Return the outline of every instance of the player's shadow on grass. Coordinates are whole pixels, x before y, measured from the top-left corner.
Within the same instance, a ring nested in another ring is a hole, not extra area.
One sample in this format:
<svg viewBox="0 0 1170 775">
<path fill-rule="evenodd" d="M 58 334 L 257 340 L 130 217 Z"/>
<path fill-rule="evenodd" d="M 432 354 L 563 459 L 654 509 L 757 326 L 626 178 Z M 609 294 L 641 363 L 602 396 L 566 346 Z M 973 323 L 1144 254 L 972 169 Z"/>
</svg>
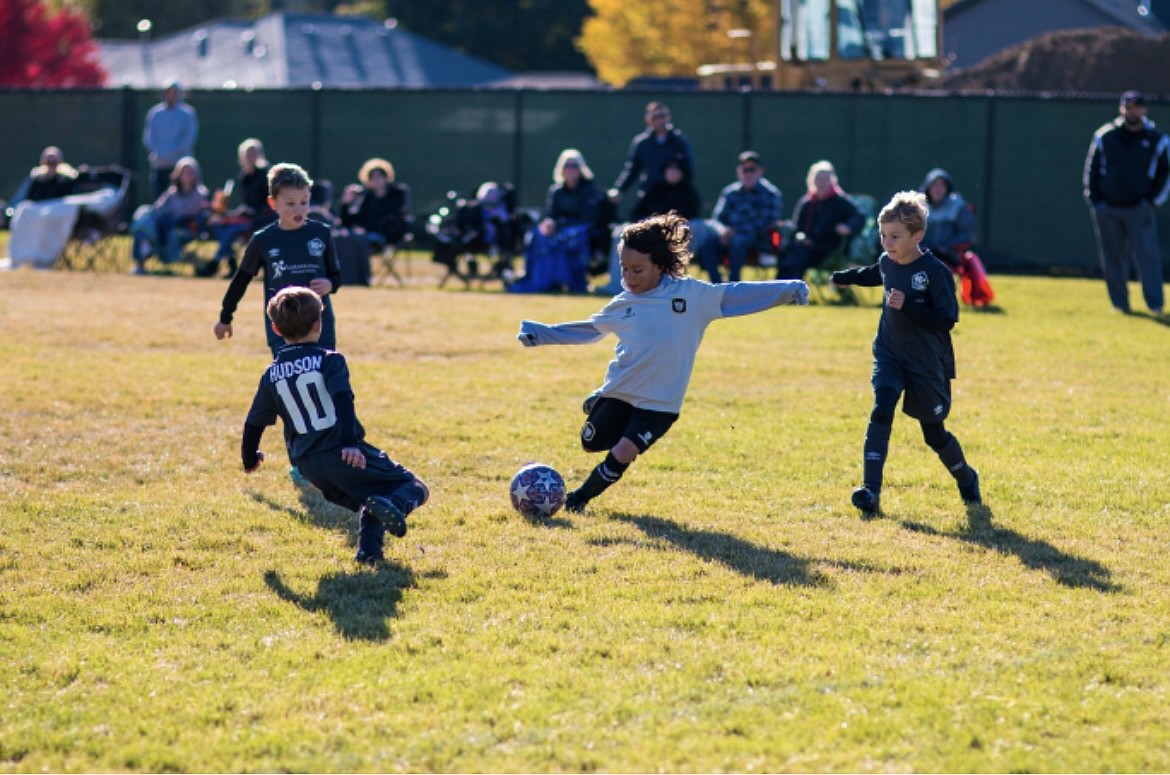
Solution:
<svg viewBox="0 0 1170 775">
<path fill-rule="evenodd" d="M 703 559 L 719 563 L 740 574 L 778 585 L 824 586 L 832 581 L 813 566 L 821 562 L 799 557 L 782 551 L 762 547 L 726 533 L 689 529 L 669 520 L 648 516 L 639 516 L 619 513 L 612 515 L 614 519 L 630 523 L 640 529 L 649 537 L 663 540 L 679 548 L 690 552 Z M 855 570 L 872 571 L 876 569 L 835 561 L 830 563 Z"/>
<path fill-rule="evenodd" d="M 352 532 L 356 530 L 357 519 L 355 513 L 329 502 L 313 486 L 299 486 L 299 499 L 302 509 L 291 508 L 259 491 L 250 490 L 246 493 L 256 502 L 267 507 L 272 511 L 284 514 L 296 520 L 324 528 L 345 532 Z"/>
<path fill-rule="evenodd" d="M 276 571 L 266 571 L 264 581 L 281 599 L 289 602 L 310 613 L 325 612 L 332 620 L 338 632 L 347 639 L 357 640 L 384 641 L 391 637 L 387 621 L 397 616 L 397 608 L 405 589 L 414 586 L 414 575 L 411 570 L 395 563 L 387 563 L 379 566 L 375 572 L 341 573 L 328 574 L 319 580 L 316 593 L 311 596 L 296 592 L 287 586 Z"/>
<path fill-rule="evenodd" d="M 1057 583 L 1068 587 L 1093 589 L 1105 592 L 1117 592 L 1122 588 L 1111 580 L 1111 573 L 1107 567 L 1096 561 L 1063 552 L 1045 541 L 1029 538 L 1013 530 L 993 525 L 993 512 L 986 504 L 967 506 L 968 525 L 964 531 L 944 532 L 923 524 L 911 521 L 900 522 L 905 529 L 928 535 L 952 538 L 989 549 L 1004 555 L 1015 555 L 1026 568 L 1046 571 Z"/>
</svg>

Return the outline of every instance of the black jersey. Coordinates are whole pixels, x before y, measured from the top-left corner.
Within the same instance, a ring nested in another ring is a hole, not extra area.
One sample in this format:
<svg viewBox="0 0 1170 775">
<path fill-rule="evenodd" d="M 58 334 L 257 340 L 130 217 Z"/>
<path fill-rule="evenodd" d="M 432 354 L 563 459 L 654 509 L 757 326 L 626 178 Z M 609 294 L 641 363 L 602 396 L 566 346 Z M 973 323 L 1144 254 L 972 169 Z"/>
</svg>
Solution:
<svg viewBox="0 0 1170 775">
<path fill-rule="evenodd" d="M 889 357 L 895 359 L 906 372 L 925 377 L 955 378 L 955 361 L 950 331 L 958 321 L 959 311 L 952 271 L 928 250 L 910 264 L 897 264 L 884 252 L 877 263 L 868 267 L 835 273 L 834 280 L 846 284 L 869 286 L 883 285 L 886 293 L 897 288 L 905 294 L 905 302 L 899 311 L 884 305 L 873 347 L 875 358 Z"/>
<path fill-rule="evenodd" d="M 274 424 L 278 415 L 284 424 L 290 459 L 295 462 L 302 457 L 354 445 L 364 439 L 364 431 L 353 410 L 353 396 L 346 360 L 341 354 L 315 344 L 293 344 L 283 348 L 263 374 L 245 424 L 261 428 Z"/>
<path fill-rule="evenodd" d="M 289 286 L 307 286 L 314 278 L 328 278 L 332 283 L 333 291 L 324 297 L 322 345 L 331 348 L 336 347 L 335 325 L 330 296 L 339 288 L 341 281 L 340 267 L 330 227 L 318 221 L 308 220 L 298 229 L 282 229 L 277 221 L 258 230 L 249 241 L 239 267 L 223 298 L 220 321 L 229 325 L 251 279 L 264 270 L 265 293 L 263 302 L 265 311 L 270 299 L 280 290 Z M 283 344 L 283 340 L 272 331 L 265 316 L 265 330 L 269 346 L 275 356 Z"/>
</svg>

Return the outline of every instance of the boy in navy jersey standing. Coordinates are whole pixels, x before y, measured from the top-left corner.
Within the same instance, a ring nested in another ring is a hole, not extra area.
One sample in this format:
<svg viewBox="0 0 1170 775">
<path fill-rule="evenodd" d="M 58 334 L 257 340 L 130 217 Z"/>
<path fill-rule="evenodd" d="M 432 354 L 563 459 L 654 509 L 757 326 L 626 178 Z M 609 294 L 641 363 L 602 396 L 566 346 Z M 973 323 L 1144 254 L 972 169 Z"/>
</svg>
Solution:
<svg viewBox="0 0 1170 775">
<path fill-rule="evenodd" d="M 280 417 L 285 429 L 290 458 L 309 482 L 319 489 L 327 500 L 359 513 L 358 562 L 373 564 L 383 559 L 384 532 L 400 537 L 406 535 L 406 516 L 428 500 L 429 490 L 414 474 L 365 441 L 365 431 L 356 416 L 354 396 L 343 355 L 321 345 L 323 305 L 318 295 L 306 287 L 290 287 L 279 290 L 266 306 L 272 330 L 286 342 L 262 377 L 244 425 L 241 450 L 244 472 L 255 472 L 264 458 L 258 447 L 265 429 Z"/>
<path fill-rule="evenodd" d="M 269 203 L 278 216 L 278 220 L 256 232 L 249 241 L 242 260 L 224 295 L 220 317 L 214 328 L 216 339 L 233 336 L 232 322 L 236 309 L 250 282 L 263 268 L 265 285 L 264 308 L 280 289 L 294 285 L 308 287 L 317 293 L 324 301 L 322 346 L 331 349 L 336 347 L 335 321 L 329 295 L 335 293 L 340 284 L 341 271 L 329 225 L 308 218 L 311 181 L 306 172 L 296 164 L 282 163 L 272 167 L 268 174 Z M 267 340 L 274 357 L 284 345 L 284 341 L 271 331 L 265 320 Z"/>
<path fill-rule="evenodd" d="M 587 420 L 581 431 L 581 444 L 586 451 L 608 453 L 578 489 L 566 494 L 565 509 L 580 513 L 587 503 L 620 479 L 634 459 L 664 435 L 678 418 L 701 340 L 708 325 L 714 320 L 761 311 L 782 304 L 807 304 L 808 286 L 800 280 L 786 280 L 712 284 L 687 276 L 692 233 L 686 220 L 673 211 L 626 226 L 622 233 L 620 252 L 623 290 L 589 320 L 551 325 L 523 320 L 517 339 L 526 346 L 593 343 L 612 332 L 619 340 L 601 388 L 585 402 Z"/>
<path fill-rule="evenodd" d="M 978 473 L 967 462 L 958 440 L 943 425 L 951 409 L 951 382 L 955 377 L 955 361 L 950 332 L 960 317 L 951 270 L 928 250 L 921 250 L 928 213 L 925 194 L 910 191 L 897 193 L 878 216 L 883 253 L 872 266 L 835 272 L 830 278 L 835 285 L 884 286 L 885 292 L 882 312 L 873 346 L 872 382 L 875 398 L 864 442 L 863 484 L 852 492 L 852 504 L 864 513 L 879 512 L 883 472 L 896 406 L 904 392 L 903 412 L 919 421 L 926 444 L 935 452 L 956 481 L 961 498 L 970 505 L 982 503 Z"/>
</svg>

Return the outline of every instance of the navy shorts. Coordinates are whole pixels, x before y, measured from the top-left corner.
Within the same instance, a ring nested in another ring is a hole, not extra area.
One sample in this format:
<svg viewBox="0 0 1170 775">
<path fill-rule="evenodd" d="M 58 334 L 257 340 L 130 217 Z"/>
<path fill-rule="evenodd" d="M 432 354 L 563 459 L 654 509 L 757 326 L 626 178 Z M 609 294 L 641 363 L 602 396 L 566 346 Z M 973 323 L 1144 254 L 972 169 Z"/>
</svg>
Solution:
<svg viewBox="0 0 1170 775">
<path fill-rule="evenodd" d="M 296 462 L 301 474 L 320 490 L 326 500 L 356 512 L 369 496 L 387 497 L 403 484 L 407 484 L 417 479 L 412 472 L 392 460 L 382 451 L 364 442 L 356 444 L 366 458 L 366 467 L 362 469 L 351 466 L 342 460 L 339 449 L 303 457 Z"/>
<path fill-rule="evenodd" d="M 602 397 L 597 400 L 581 430 L 581 443 L 586 450 L 596 452 L 610 450 L 622 438 L 629 438 L 642 454 L 666 433 L 677 419 L 679 414 L 637 408 L 620 399 Z"/>
<path fill-rule="evenodd" d="M 942 422 L 948 417 L 951 406 L 951 381 L 944 376 L 931 376 L 912 373 L 904 369 L 899 362 L 891 358 L 877 358 L 874 362 L 871 381 L 875 390 L 879 388 L 892 388 L 904 395 L 902 410 L 905 414 L 922 422 Z"/>
</svg>

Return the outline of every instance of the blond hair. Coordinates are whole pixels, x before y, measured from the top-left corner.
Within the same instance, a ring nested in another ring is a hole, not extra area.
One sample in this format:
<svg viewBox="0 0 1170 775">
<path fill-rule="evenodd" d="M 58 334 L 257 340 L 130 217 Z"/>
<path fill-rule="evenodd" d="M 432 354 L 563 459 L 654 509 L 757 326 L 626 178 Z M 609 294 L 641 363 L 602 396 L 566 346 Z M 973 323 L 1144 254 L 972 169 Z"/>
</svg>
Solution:
<svg viewBox="0 0 1170 775">
<path fill-rule="evenodd" d="M 572 148 L 566 148 L 560 154 L 555 165 L 553 177 L 555 183 L 561 186 L 564 182 L 564 169 L 567 164 L 574 164 L 579 168 L 581 175 L 581 179 L 587 181 L 593 179 L 593 173 L 586 163 L 582 153 L 578 149 Z"/>
<path fill-rule="evenodd" d="M 894 223 L 902 223 L 910 234 L 914 234 L 925 231 L 929 210 L 925 194 L 918 191 L 902 191 L 895 194 L 879 213 L 878 220 L 879 224 Z"/>
</svg>

